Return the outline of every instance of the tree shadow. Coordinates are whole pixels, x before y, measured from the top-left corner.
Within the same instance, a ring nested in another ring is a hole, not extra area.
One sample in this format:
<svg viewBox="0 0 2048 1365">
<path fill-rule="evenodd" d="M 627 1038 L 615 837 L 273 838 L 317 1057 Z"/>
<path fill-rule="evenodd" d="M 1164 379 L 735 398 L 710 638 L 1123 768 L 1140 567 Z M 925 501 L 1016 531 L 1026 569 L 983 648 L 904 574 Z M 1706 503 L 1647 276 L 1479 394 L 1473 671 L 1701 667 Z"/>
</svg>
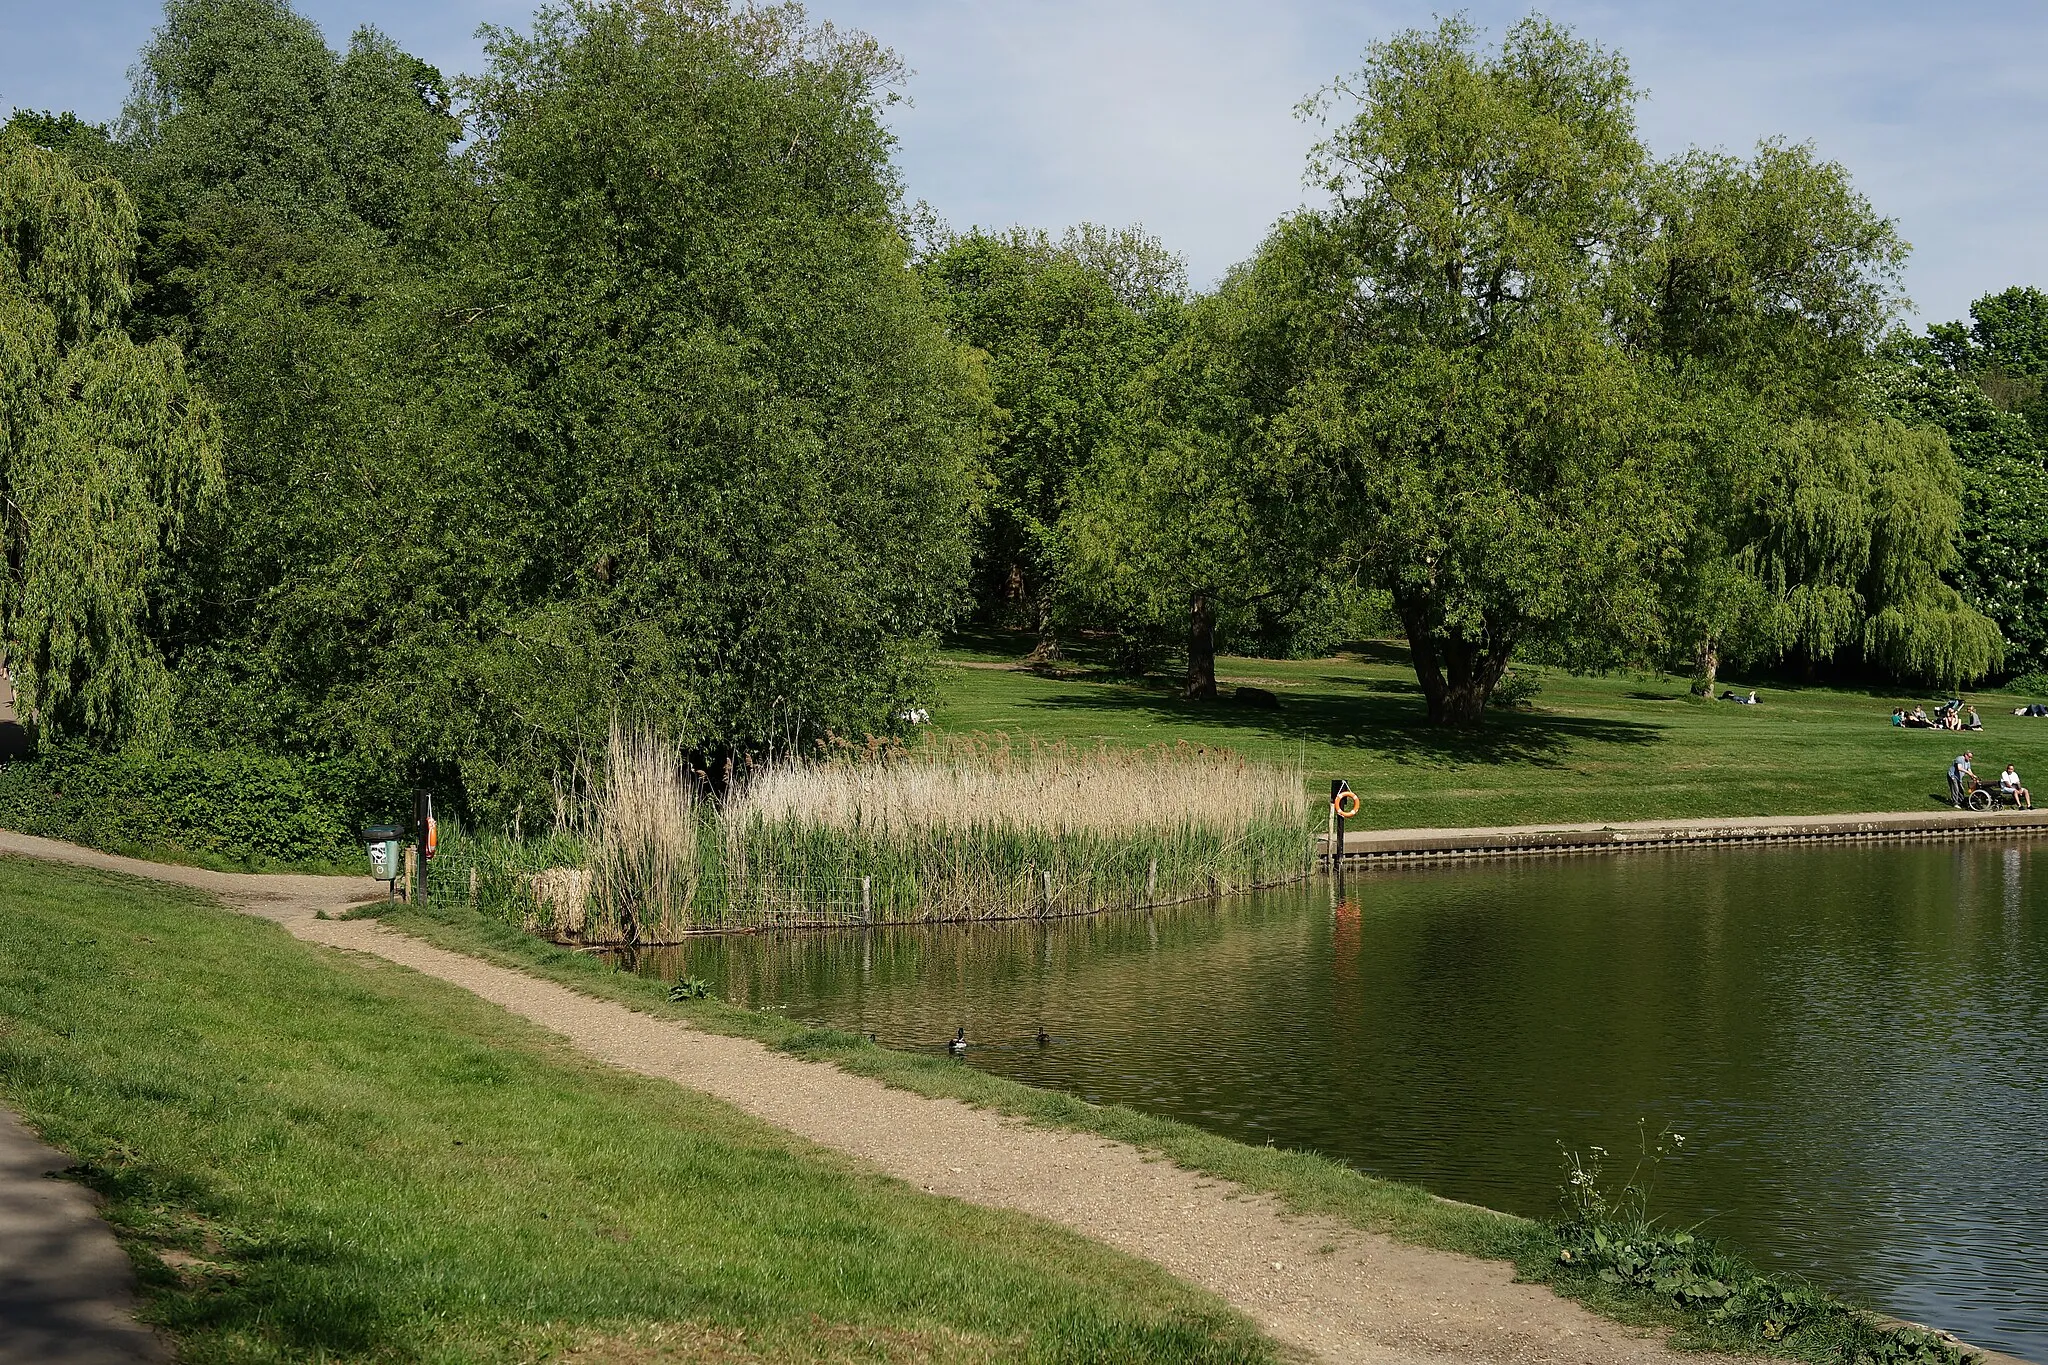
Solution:
<svg viewBox="0 0 2048 1365">
<path fill-rule="evenodd" d="M 1096 685 L 1026 702 L 1025 707 L 1070 714 L 1096 713 L 1106 718 L 1240 730 L 1271 741 L 1296 741 L 1355 748 L 1415 763 L 1521 763 L 1559 767 L 1563 755 L 1577 744 L 1649 745 L 1663 741 L 1662 728 L 1633 722 L 1522 711 L 1490 712 L 1482 727 L 1467 732 L 1428 725 L 1416 685 L 1390 686 L 1338 696 L 1324 693 L 1286 692 L 1278 710 L 1233 704 L 1228 700 L 1194 703 L 1167 691 L 1133 686 Z"/>
</svg>

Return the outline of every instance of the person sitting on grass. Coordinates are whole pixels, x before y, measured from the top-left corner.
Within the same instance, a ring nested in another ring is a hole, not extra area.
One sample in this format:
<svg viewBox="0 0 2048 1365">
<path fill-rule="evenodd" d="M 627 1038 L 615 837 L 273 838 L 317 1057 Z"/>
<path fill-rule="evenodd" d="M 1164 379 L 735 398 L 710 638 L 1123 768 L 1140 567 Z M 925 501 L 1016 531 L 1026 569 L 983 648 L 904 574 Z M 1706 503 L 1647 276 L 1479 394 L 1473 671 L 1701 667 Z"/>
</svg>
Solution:
<svg viewBox="0 0 2048 1365">
<path fill-rule="evenodd" d="M 1972 705 L 1967 712 L 1967 720 L 1963 728 L 1972 731 L 1979 731 L 1983 730 L 1983 724 L 1976 710 Z"/>
<path fill-rule="evenodd" d="M 2031 809 L 2031 797 L 2027 789 L 2022 785 L 2015 766 L 2009 763 L 2001 774 L 1999 784 L 2001 791 L 2007 799 L 2021 809 Z"/>
<path fill-rule="evenodd" d="M 1906 723 L 1906 713 L 1902 707 L 1895 707 L 1890 722 L 1893 727 L 1903 727 Z"/>
<path fill-rule="evenodd" d="M 1966 750 L 1954 760 L 1947 772 L 1951 806 L 1961 809 L 1976 778 L 1970 764 L 1974 756 L 1972 752 Z"/>
<path fill-rule="evenodd" d="M 1923 706 L 1916 705 L 1906 724 L 1914 728 L 1931 728 L 1932 723 Z"/>
</svg>

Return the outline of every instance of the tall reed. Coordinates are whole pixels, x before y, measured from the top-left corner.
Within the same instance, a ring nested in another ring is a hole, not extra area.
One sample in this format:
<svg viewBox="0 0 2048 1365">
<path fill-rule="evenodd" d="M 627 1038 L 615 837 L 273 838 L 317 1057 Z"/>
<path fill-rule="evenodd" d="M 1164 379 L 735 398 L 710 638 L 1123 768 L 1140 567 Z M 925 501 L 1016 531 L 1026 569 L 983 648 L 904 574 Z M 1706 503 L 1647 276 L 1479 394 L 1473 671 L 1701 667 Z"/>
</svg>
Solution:
<svg viewBox="0 0 2048 1365">
<path fill-rule="evenodd" d="M 748 922 L 816 922 L 817 918 L 893 920 L 970 919 L 1082 913 L 1225 892 L 1300 875 L 1309 866 L 1310 840 L 1302 775 L 1296 768 L 1248 762 L 1234 753 L 1185 745 L 1138 750 L 1033 743 L 1019 747 L 1000 737 L 935 741 L 912 753 L 831 764 L 784 764 L 759 772 L 729 801 L 720 821 L 720 918 Z"/>
<path fill-rule="evenodd" d="M 690 926 L 690 912 L 701 882 L 699 805 L 690 772 L 675 748 L 648 731 L 624 733 L 615 722 L 609 734 L 602 780 L 590 798 L 584 818 L 588 828 L 590 923 L 587 931 L 592 938 L 630 942 L 673 939 Z"/>
</svg>

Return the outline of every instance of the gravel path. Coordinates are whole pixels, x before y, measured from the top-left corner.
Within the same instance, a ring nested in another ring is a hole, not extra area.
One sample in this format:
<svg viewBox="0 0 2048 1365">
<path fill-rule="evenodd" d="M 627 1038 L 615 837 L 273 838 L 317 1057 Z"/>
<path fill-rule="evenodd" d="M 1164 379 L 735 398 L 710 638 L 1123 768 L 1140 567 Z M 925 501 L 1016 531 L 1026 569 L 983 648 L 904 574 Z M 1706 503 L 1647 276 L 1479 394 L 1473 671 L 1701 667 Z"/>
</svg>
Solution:
<svg viewBox="0 0 2048 1365">
<path fill-rule="evenodd" d="M 244 877 L 140 862 L 0 832 L 0 850 L 180 883 L 213 892 L 238 908 L 275 920 L 300 939 L 396 962 L 470 991 L 557 1034 L 610 1065 L 687 1085 L 934 1193 L 1037 1215 L 1160 1265 L 1232 1303 L 1277 1340 L 1326 1361 L 1397 1365 L 1428 1362 L 1572 1362 L 1576 1365 L 1687 1361 L 1710 1365 L 1714 1358 L 1677 1352 L 1535 1286 L 1514 1283 L 1509 1265 L 1416 1248 L 1330 1220 L 1287 1215 L 1273 1200 L 1098 1138 L 1037 1128 L 950 1100 L 921 1097 L 821 1064 L 800 1061 L 752 1042 L 709 1034 L 426 944 L 369 920 L 320 920 L 314 914 L 382 894 L 382 884 L 366 878 Z"/>
</svg>

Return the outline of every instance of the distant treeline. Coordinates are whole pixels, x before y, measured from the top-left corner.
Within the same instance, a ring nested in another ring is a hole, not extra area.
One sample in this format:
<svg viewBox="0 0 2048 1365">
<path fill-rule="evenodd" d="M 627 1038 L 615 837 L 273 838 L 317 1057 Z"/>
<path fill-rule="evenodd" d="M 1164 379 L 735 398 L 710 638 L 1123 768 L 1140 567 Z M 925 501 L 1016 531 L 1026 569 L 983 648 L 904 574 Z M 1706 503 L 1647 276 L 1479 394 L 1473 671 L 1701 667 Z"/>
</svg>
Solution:
<svg viewBox="0 0 2048 1365">
<path fill-rule="evenodd" d="M 1184 652 L 1191 696 L 1213 695 L 1213 651 L 1312 652 L 1372 630 L 1406 634 L 1433 720 L 1475 724 L 1511 657 L 1714 672 L 1725 662 L 1857 669 L 1946 684 L 2048 665 L 2042 546 L 2048 539 L 2048 297 L 2014 289 L 1918 339 L 1897 331 L 1902 241 L 1838 167 L 1798 143 L 1655 159 L 1635 131 L 1638 95 L 1621 58 L 1533 16 L 1490 46 L 1461 19 L 1389 39 L 1312 102 L 1328 128 L 1311 164 L 1325 201 L 1281 219 L 1255 256 L 1201 294 L 1168 249 L 1139 230 L 955 232 L 907 205 L 885 120 L 904 73 L 885 47 L 782 6 L 752 10 L 704 0 L 554 6 L 523 31 L 489 29 L 483 72 L 451 80 L 366 27 L 339 54 L 283 0 L 170 0 L 117 124 L 17 112 L 0 138 L 0 471 L 6 557 L 0 629 L 24 713 L 46 740 L 108 752 L 264 753 L 354 779 L 362 806 L 427 780 L 488 817 L 545 808 L 551 782 L 621 718 L 687 738 L 698 766 L 891 732 L 924 695 L 926 657 L 943 631 L 971 619 L 1030 627 L 1048 655 L 1085 630 L 1137 671 Z"/>
</svg>

